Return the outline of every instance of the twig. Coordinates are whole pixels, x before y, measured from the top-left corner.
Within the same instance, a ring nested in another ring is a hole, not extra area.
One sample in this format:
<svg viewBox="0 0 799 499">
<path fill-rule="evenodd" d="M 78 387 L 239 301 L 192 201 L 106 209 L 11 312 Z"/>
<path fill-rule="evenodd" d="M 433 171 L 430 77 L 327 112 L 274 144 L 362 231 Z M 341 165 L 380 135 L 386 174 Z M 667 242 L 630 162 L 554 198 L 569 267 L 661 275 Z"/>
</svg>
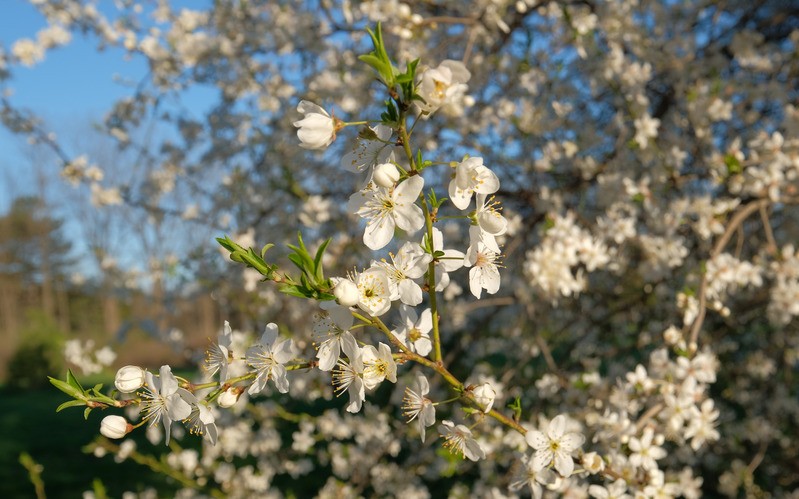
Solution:
<svg viewBox="0 0 799 499">
<path fill-rule="evenodd" d="M 735 213 L 726 229 L 714 246 L 708 259 L 711 260 L 720 254 L 726 246 L 733 234 L 743 222 L 747 218 L 753 213 L 768 205 L 771 201 L 767 199 L 761 199 L 752 202 L 742 207 L 739 211 Z M 708 283 L 707 280 L 707 274 L 703 273 L 701 279 L 698 294 L 699 301 L 697 315 L 690 329 L 690 340 L 687 347 L 694 353 L 697 349 L 697 342 L 699 333 L 706 316 L 706 310 L 707 300 L 706 295 Z"/>
</svg>

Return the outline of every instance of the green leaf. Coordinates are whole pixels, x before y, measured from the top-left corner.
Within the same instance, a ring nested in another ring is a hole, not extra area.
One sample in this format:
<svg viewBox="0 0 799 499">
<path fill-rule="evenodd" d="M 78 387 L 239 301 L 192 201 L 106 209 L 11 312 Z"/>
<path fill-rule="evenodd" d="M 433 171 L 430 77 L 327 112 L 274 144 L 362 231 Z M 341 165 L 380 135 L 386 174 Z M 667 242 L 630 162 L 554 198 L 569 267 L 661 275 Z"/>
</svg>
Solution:
<svg viewBox="0 0 799 499">
<path fill-rule="evenodd" d="M 63 381 L 50 377 L 48 377 L 49 381 L 57 388 L 74 399 L 78 399 L 85 400 L 85 395 L 83 391 L 75 388 L 67 383 Z"/>
<path fill-rule="evenodd" d="M 57 407 L 56 412 L 59 412 L 64 409 L 69 407 L 82 406 L 86 405 L 86 402 L 82 400 L 71 400 L 61 404 Z"/>
<path fill-rule="evenodd" d="M 317 250 L 314 260 L 314 267 L 315 275 L 318 281 L 323 281 L 324 279 L 323 266 L 322 268 L 321 262 L 325 251 L 328 246 L 333 239 L 329 238 L 323 242 Z"/>
<path fill-rule="evenodd" d="M 92 410 L 92 408 L 91 407 L 87 407 L 84 411 L 84 419 L 87 420 L 89 415 Z"/>
<path fill-rule="evenodd" d="M 68 369 L 67 376 L 67 383 L 82 392 L 86 392 L 85 391 L 82 386 L 78 380 L 74 375 L 71 370 L 72 369 Z"/>
</svg>

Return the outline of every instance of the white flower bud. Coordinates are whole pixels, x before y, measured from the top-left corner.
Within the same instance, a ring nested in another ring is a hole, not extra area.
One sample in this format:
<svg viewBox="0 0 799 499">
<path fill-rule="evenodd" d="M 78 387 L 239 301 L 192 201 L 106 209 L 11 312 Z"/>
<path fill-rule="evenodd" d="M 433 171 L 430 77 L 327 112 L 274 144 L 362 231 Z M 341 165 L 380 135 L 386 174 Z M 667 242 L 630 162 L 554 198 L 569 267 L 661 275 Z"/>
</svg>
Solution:
<svg viewBox="0 0 799 499">
<path fill-rule="evenodd" d="M 492 386 L 488 383 L 484 383 L 473 389 L 475 400 L 482 406 L 485 413 L 488 413 L 492 407 L 496 396 L 496 392 Z"/>
<path fill-rule="evenodd" d="M 145 370 L 140 367 L 128 365 L 119 369 L 115 377 L 115 385 L 118 391 L 122 393 L 133 393 L 144 385 L 145 381 Z"/>
<path fill-rule="evenodd" d="M 297 132 L 301 147 L 308 149 L 324 149 L 335 139 L 336 127 L 336 122 L 324 109 L 317 105 L 303 100 L 298 105 L 297 110 L 304 115 L 303 119 L 292 123 L 296 127 L 300 129 Z"/>
<path fill-rule="evenodd" d="M 602 458 L 595 452 L 590 452 L 585 454 L 582 458 L 581 463 L 584 469 L 590 473 L 593 474 L 599 473 L 604 470 L 605 464 Z"/>
<path fill-rule="evenodd" d="M 126 434 L 132 430 L 132 426 L 126 421 L 124 417 L 116 415 L 111 415 L 105 417 L 101 422 L 100 429 L 100 433 L 107 438 L 116 439 L 123 438 Z"/>
<path fill-rule="evenodd" d="M 221 407 L 225 408 L 229 408 L 236 404 L 242 392 L 242 390 L 232 387 L 231 387 L 221 393 L 217 399 L 217 404 Z"/>
<path fill-rule="evenodd" d="M 348 279 L 340 278 L 333 281 L 335 282 L 333 292 L 336 299 L 339 304 L 346 307 L 354 306 L 358 303 L 359 293 L 358 289 L 355 283 Z"/>
<path fill-rule="evenodd" d="M 373 178 L 374 181 L 379 187 L 390 188 L 396 184 L 400 177 L 398 169 L 392 163 L 384 163 L 375 167 Z"/>
</svg>

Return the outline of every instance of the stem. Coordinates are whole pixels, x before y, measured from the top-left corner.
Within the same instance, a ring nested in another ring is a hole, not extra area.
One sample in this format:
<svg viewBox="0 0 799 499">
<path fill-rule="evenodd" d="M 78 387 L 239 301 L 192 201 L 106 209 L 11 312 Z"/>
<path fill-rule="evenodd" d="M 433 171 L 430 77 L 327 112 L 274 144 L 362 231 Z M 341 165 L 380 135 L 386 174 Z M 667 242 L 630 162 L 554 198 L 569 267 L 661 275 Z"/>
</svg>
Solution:
<svg viewBox="0 0 799 499">
<path fill-rule="evenodd" d="M 439 321 L 439 315 L 437 303 L 435 270 L 436 262 L 434 258 L 429 264 L 427 275 L 428 292 L 430 300 L 430 305 L 432 317 L 433 347 L 434 345 L 434 360 L 440 364 L 442 360 Z M 426 228 L 428 240 L 432 248 L 433 242 L 433 224 L 428 205 L 422 193 L 422 207 L 425 219 Z"/>
</svg>

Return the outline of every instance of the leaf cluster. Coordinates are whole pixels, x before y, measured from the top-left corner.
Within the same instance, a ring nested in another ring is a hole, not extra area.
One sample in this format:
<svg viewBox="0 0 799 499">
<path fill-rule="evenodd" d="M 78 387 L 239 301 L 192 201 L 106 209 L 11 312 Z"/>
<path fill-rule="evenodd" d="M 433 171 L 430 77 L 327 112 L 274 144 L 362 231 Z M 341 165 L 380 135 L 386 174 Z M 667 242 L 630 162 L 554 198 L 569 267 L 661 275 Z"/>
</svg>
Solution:
<svg viewBox="0 0 799 499">
<path fill-rule="evenodd" d="M 48 376 L 50 383 L 60 390 L 74 399 L 63 403 L 57 407 L 56 412 L 59 412 L 64 409 L 69 407 L 86 406 L 84 413 L 84 418 L 87 419 L 92 409 L 99 407 L 116 406 L 116 401 L 101 392 L 103 384 L 101 383 L 89 389 L 84 389 L 71 370 L 67 370 L 66 380 L 62 381 Z"/>
</svg>

